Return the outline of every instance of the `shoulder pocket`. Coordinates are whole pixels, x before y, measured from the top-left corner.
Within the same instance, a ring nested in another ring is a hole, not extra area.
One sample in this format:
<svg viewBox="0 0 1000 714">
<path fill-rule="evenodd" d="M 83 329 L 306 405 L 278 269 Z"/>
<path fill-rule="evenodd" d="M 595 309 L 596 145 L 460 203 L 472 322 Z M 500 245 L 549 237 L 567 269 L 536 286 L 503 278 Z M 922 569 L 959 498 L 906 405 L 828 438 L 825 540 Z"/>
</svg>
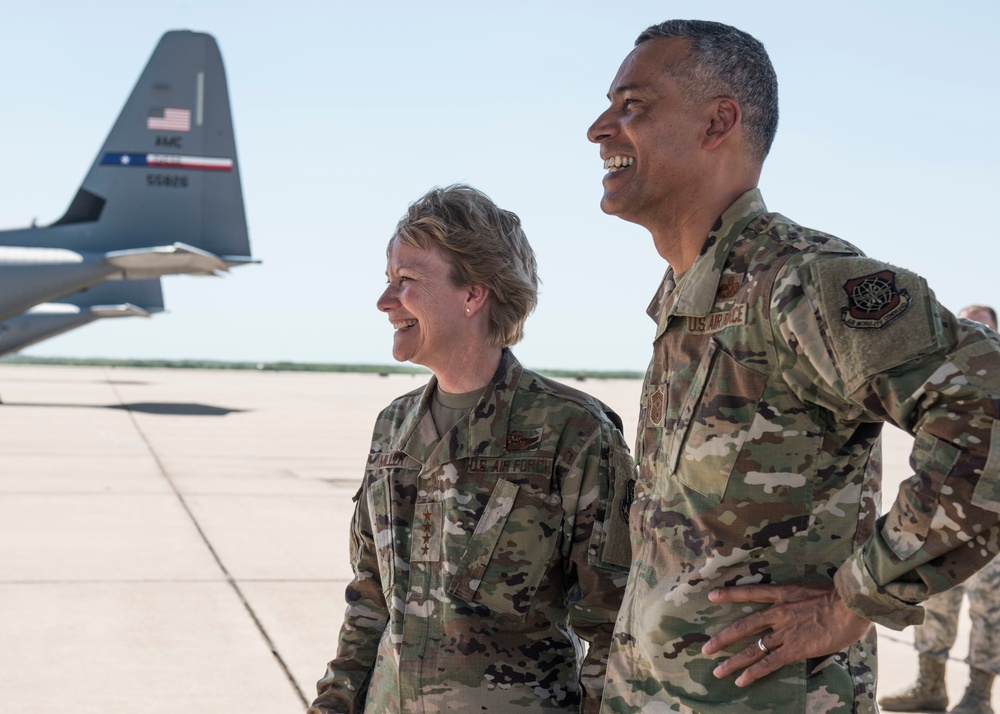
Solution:
<svg viewBox="0 0 1000 714">
<path fill-rule="evenodd" d="M 720 502 L 724 496 L 731 474 L 757 412 L 759 402 L 767 381 L 767 375 L 744 366 L 720 348 L 714 338 L 698 370 L 681 412 L 673 439 L 669 463 L 671 470 L 679 481 L 715 503 Z"/>
<path fill-rule="evenodd" d="M 609 477 L 607 483 L 601 483 L 601 500 L 603 504 L 603 516 L 600 523 L 595 523 L 589 550 L 589 562 L 593 565 L 609 567 L 618 570 L 629 570 L 632 561 L 629 526 L 631 505 L 634 499 L 636 476 L 634 463 L 623 444 L 612 444 L 612 450 Z"/>
<path fill-rule="evenodd" d="M 499 478 L 449 586 L 449 593 L 471 604 L 483 605 L 495 613 L 521 621 L 526 617 L 538 586 L 548 567 L 558 539 L 562 511 L 524 492 L 515 484 Z"/>
<path fill-rule="evenodd" d="M 1000 422 L 994 421 L 991 427 L 991 433 L 988 456 L 983 471 L 974 489 L 972 501 L 974 505 L 990 511 L 1000 513 L 1000 473 Z"/>
<path fill-rule="evenodd" d="M 925 543 L 935 514 L 942 487 L 961 454 L 957 448 L 920 430 L 915 436 L 911 459 L 917 473 L 902 483 L 895 502 L 886 516 L 883 528 L 883 537 L 896 556 L 904 560 L 916 553 Z"/>
<path fill-rule="evenodd" d="M 360 558 L 360 554 L 363 540 L 361 531 L 362 525 L 360 521 L 361 509 L 361 499 L 363 491 L 363 486 L 361 486 L 352 498 L 354 505 L 354 513 L 351 521 L 350 530 L 350 562 L 353 570 L 356 574 Z"/>
<path fill-rule="evenodd" d="M 378 562 L 383 592 L 388 596 L 394 584 L 395 539 L 393 529 L 390 484 L 390 477 L 385 477 L 371 484 L 368 489 L 367 498 L 373 536 L 378 554 Z"/>
<path fill-rule="evenodd" d="M 817 259 L 809 264 L 810 278 L 805 288 L 815 310 L 822 318 L 826 333 L 824 339 L 832 352 L 847 395 L 853 394 L 873 375 L 894 367 L 940 347 L 945 343 L 941 321 L 934 308 L 933 295 L 923 278 L 913 273 L 861 256 Z"/>
</svg>

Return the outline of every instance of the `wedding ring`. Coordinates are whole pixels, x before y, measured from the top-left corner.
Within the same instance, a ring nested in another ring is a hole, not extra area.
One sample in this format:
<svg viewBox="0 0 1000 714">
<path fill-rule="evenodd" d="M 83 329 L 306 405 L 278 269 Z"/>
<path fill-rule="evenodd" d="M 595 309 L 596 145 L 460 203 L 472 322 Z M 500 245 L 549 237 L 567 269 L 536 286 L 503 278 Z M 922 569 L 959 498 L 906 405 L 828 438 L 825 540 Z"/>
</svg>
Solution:
<svg viewBox="0 0 1000 714">
<path fill-rule="evenodd" d="M 771 654 L 771 650 L 765 645 L 763 636 L 757 640 L 757 646 L 760 651 L 766 655 Z"/>
</svg>

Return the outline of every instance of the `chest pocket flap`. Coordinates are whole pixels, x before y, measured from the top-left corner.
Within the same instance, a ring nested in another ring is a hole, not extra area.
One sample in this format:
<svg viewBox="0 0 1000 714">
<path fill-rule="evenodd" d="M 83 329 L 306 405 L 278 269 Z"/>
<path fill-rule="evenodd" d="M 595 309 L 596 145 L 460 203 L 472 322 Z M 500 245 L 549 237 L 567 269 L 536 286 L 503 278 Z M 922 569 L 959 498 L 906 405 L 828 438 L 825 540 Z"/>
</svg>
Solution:
<svg viewBox="0 0 1000 714">
<path fill-rule="evenodd" d="M 732 472 L 755 417 L 767 380 L 767 375 L 744 366 L 728 354 L 714 340 L 698 370 L 682 409 L 670 456 L 670 464 L 676 478 L 690 488 L 716 503 L 723 499 Z"/>
<path fill-rule="evenodd" d="M 539 499 L 521 491 L 517 485 L 504 479 L 498 479 L 447 592 L 469 603 L 483 605 L 495 613 L 522 621 L 528 613 L 535 592 L 549 564 L 558 539 L 561 511 Z"/>
</svg>

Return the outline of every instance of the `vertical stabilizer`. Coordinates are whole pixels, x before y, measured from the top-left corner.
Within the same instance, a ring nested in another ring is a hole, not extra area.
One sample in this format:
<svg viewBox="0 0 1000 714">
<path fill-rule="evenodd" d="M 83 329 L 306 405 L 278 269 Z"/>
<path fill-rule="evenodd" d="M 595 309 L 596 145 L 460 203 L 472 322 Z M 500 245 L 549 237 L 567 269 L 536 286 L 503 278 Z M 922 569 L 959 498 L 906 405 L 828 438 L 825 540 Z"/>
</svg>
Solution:
<svg viewBox="0 0 1000 714">
<path fill-rule="evenodd" d="M 170 31 L 162 37 L 66 214 L 47 230 L 18 232 L 19 245 L 41 244 L 97 252 L 171 244 L 179 241 L 219 256 L 249 259 L 250 252 L 226 78 L 219 49 L 212 35 L 188 31 Z"/>
</svg>

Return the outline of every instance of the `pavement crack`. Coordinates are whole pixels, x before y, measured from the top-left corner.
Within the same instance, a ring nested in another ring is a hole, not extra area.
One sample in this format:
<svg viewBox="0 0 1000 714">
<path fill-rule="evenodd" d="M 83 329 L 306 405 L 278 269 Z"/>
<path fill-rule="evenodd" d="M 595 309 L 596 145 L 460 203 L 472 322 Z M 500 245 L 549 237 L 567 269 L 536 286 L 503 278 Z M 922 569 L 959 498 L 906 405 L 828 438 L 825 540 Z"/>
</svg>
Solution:
<svg viewBox="0 0 1000 714">
<path fill-rule="evenodd" d="M 107 382 L 121 407 L 128 415 L 136 431 L 156 464 L 157 469 L 168 485 L 192 523 L 202 541 L 223 574 L 225 579 L 240 601 L 296 694 L 304 707 L 308 707 L 310 703 L 292 673 L 266 628 L 237 582 L 225 565 L 182 493 L 177 487 L 149 439 L 136 418 L 135 412 L 130 405 L 124 402 L 119 392 L 117 383 L 108 378 Z"/>
</svg>

